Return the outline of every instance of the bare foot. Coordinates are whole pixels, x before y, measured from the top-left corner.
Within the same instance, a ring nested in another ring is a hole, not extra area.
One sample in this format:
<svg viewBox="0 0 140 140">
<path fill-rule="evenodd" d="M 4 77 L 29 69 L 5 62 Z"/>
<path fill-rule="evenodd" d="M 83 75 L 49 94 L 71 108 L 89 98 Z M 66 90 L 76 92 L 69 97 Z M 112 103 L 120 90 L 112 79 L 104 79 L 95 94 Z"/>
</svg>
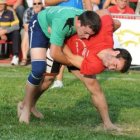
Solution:
<svg viewBox="0 0 140 140">
<path fill-rule="evenodd" d="M 20 115 L 19 121 L 20 123 L 24 123 L 29 124 L 30 114 L 31 113 L 27 111 L 25 107 L 22 109 L 22 111 Z"/>
<path fill-rule="evenodd" d="M 121 132 L 122 130 L 123 129 L 113 124 L 109 124 L 111 125 L 104 125 L 104 129 L 108 131 L 114 131 Z"/>
<path fill-rule="evenodd" d="M 44 117 L 42 113 L 38 111 L 35 107 L 32 107 L 31 111 L 36 118 L 43 119 Z"/>
<path fill-rule="evenodd" d="M 18 118 L 20 118 L 23 108 L 22 102 L 19 102 L 17 106 L 17 114 Z"/>
</svg>

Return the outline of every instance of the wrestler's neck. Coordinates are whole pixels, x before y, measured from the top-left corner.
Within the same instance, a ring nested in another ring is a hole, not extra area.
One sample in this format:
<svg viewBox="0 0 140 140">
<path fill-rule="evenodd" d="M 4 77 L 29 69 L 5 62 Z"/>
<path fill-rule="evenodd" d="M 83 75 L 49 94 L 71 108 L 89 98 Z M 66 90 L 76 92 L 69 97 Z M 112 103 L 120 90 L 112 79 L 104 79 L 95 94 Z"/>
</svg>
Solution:
<svg viewBox="0 0 140 140">
<path fill-rule="evenodd" d="M 110 48 L 106 49 L 105 49 L 99 52 L 97 55 L 102 61 L 105 66 L 106 66 L 106 62 L 107 64 L 112 58 L 113 56 L 114 58 L 114 51 Z"/>
</svg>

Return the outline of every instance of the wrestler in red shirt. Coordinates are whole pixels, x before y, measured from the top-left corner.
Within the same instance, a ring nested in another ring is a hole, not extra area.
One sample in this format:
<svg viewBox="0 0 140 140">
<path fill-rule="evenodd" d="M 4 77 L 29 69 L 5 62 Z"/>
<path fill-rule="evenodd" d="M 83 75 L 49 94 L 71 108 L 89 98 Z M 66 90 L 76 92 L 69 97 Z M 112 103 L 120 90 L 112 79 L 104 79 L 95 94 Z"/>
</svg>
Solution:
<svg viewBox="0 0 140 140">
<path fill-rule="evenodd" d="M 71 38 L 67 40 L 67 44 L 70 49 L 74 55 L 75 54 L 85 57 L 84 58 L 81 65 L 80 70 L 81 74 L 85 74 L 88 75 L 92 74 L 96 74 L 100 73 L 105 70 L 106 67 L 104 65 L 102 61 L 98 56 L 97 54 L 101 51 L 108 48 L 113 48 L 113 21 L 110 15 L 106 15 L 101 18 L 102 24 L 102 26 L 99 33 L 95 36 L 93 36 L 88 40 L 83 40 L 79 39 L 77 35 L 72 36 Z"/>
</svg>

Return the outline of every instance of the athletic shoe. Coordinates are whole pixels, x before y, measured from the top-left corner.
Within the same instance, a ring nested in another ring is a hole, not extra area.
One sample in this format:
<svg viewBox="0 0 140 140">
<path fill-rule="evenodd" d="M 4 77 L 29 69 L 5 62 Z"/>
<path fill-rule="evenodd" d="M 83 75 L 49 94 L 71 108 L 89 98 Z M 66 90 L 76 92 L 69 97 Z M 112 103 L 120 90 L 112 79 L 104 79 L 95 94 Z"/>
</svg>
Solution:
<svg viewBox="0 0 140 140">
<path fill-rule="evenodd" d="M 14 55 L 11 62 L 12 65 L 18 65 L 19 63 L 19 57 L 15 55 Z"/>
<path fill-rule="evenodd" d="M 50 89 L 57 88 L 62 88 L 63 86 L 63 82 L 59 80 L 58 80 L 54 81 L 54 82 Z"/>
</svg>

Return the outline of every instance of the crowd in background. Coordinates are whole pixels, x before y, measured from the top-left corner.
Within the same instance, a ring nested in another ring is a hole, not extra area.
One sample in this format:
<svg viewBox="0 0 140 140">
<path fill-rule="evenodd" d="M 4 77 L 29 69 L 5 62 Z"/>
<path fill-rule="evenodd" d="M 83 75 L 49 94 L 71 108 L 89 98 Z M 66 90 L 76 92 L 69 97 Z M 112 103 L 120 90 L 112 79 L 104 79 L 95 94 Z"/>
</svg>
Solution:
<svg viewBox="0 0 140 140">
<path fill-rule="evenodd" d="M 57 5 L 66 6 L 62 4 L 64 3 L 62 2 L 68 2 L 72 0 L 22 0 L 0 0 L 0 40 L 12 41 L 12 55 L 11 64 L 14 65 L 18 65 L 25 66 L 30 62 L 29 49 L 28 27 L 30 20 L 33 16 L 35 14 L 44 9 L 44 7 L 48 6 Z M 111 13 L 132 14 L 139 14 L 139 4 L 138 0 L 87 0 L 83 0 L 83 8 L 85 9 L 92 10 L 96 11 L 96 10 L 104 8 L 109 10 Z M 90 1 L 90 4 L 88 8 L 86 6 L 87 1 Z M 21 53 L 23 54 L 21 56 L 20 52 Z M 74 0 L 75 2 L 78 0 Z M 19 59 L 22 58 L 21 60 Z"/>
</svg>

